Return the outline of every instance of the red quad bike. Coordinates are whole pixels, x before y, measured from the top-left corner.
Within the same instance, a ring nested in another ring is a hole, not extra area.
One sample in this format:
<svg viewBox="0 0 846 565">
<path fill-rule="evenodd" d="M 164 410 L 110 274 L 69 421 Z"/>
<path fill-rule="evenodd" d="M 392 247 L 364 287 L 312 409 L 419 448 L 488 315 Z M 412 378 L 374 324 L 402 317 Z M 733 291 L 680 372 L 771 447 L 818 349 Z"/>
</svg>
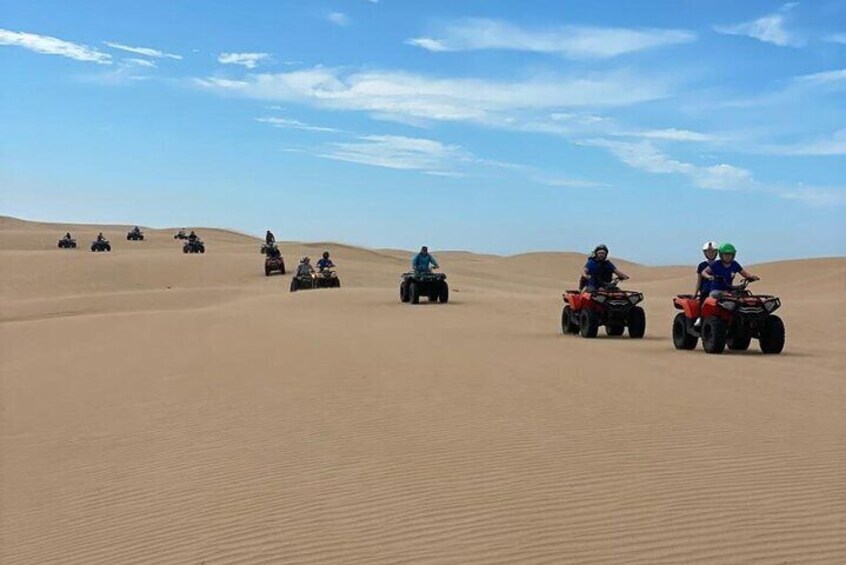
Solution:
<svg viewBox="0 0 846 565">
<path fill-rule="evenodd" d="M 562 333 L 567 334 L 578 334 L 586 338 L 593 338 L 597 336 L 599 326 L 605 326 L 607 336 L 621 336 L 627 327 L 631 338 L 641 338 L 645 335 L 646 319 L 644 310 L 638 305 L 643 299 L 643 294 L 639 292 L 622 290 L 618 288 L 619 279 L 614 278 L 606 287 L 592 292 L 588 291 L 568 290 L 562 295 L 565 303 L 562 314 Z"/>
<path fill-rule="evenodd" d="M 683 310 L 674 318 L 672 332 L 675 349 L 691 350 L 696 347 L 698 340 L 701 336 L 703 349 L 709 353 L 722 353 L 727 345 L 730 350 L 747 350 L 753 337 L 758 339 L 761 351 L 766 354 L 777 354 L 782 352 L 785 342 L 785 328 L 782 320 L 772 313 L 781 306 L 779 297 L 768 295 L 755 295 L 746 289 L 751 281 L 745 279 L 741 284 L 730 288 L 718 298 L 708 297 L 700 304 L 700 299 L 693 295 L 677 295 L 673 301 L 676 309 Z M 695 320 L 702 317 L 701 328 L 694 327 Z"/>
</svg>

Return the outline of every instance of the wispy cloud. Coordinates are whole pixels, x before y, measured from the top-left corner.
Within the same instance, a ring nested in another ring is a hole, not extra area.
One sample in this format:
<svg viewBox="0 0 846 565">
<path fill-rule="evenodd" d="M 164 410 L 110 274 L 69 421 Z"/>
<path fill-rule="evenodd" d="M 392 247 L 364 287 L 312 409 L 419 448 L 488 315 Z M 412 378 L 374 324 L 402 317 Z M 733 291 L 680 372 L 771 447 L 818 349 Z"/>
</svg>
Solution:
<svg viewBox="0 0 846 565">
<path fill-rule="evenodd" d="M 835 132 L 830 138 L 816 139 L 808 142 L 788 145 L 772 145 L 761 147 L 762 153 L 790 156 L 846 156 L 846 129 Z"/>
<path fill-rule="evenodd" d="M 122 63 L 127 65 L 140 67 L 151 68 L 156 68 L 157 66 L 155 62 L 146 59 L 132 58 L 127 58 L 122 61 Z"/>
<path fill-rule="evenodd" d="M 327 15 L 327 20 L 332 23 L 339 26 L 347 26 L 350 22 L 349 18 L 346 14 L 339 12 L 332 12 Z"/>
<path fill-rule="evenodd" d="M 846 33 L 838 33 L 828 36 L 826 39 L 827 41 L 846 45 Z"/>
<path fill-rule="evenodd" d="M 720 164 L 708 166 L 703 166 L 677 160 L 672 158 L 661 151 L 648 141 L 634 142 L 626 142 L 604 139 L 594 139 L 583 142 L 584 145 L 603 147 L 607 149 L 620 160 L 631 167 L 651 173 L 660 174 L 680 174 L 689 178 L 694 185 L 700 188 L 719 190 L 753 189 L 757 184 L 748 170 L 727 164 Z"/>
<path fill-rule="evenodd" d="M 846 68 L 842 69 L 815 73 L 800 76 L 795 79 L 798 83 L 817 85 L 822 85 L 836 83 L 841 83 L 846 84 Z"/>
<path fill-rule="evenodd" d="M 149 57 L 158 58 L 167 58 L 180 60 L 184 57 L 180 55 L 170 53 L 166 53 L 156 49 L 145 47 L 134 47 L 114 42 L 105 41 L 104 44 L 112 48 Z"/>
<path fill-rule="evenodd" d="M 669 87 L 663 80 L 625 72 L 605 72 L 572 77 L 545 75 L 526 81 L 513 82 L 466 78 L 439 78 L 403 72 L 383 71 L 354 72 L 347 74 L 337 69 L 317 67 L 310 69 L 283 73 L 250 75 L 240 80 L 214 78 L 196 79 L 198 85 L 214 90 L 230 92 L 257 99 L 300 102 L 323 108 L 364 111 L 385 117 L 396 116 L 448 121 L 501 121 L 503 113 L 523 111 L 552 110 L 584 106 L 623 106 L 669 96 Z"/>
<path fill-rule="evenodd" d="M 751 21 L 742 23 L 715 27 L 715 31 L 724 34 L 745 36 L 780 46 L 801 47 L 805 43 L 803 39 L 794 33 L 790 32 L 785 28 L 785 24 L 788 12 L 799 4 L 792 2 L 785 4 L 776 12 Z"/>
<path fill-rule="evenodd" d="M 470 160 L 470 155 L 457 145 L 446 145 L 430 139 L 388 135 L 370 135 L 359 137 L 357 141 L 332 144 L 331 149 L 318 155 L 324 158 L 402 170 L 418 170 L 430 173 L 445 174 L 454 174 L 458 172 L 452 170 L 456 162 Z"/>
<path fill-rule="evenodd" d="M 271 54 L 265 53 L 247 53 L 221 53 L 218 57 L 218 62 L 222 64 L 229 64 L 240 65 L 250 69 L 256 68 L 260 63 L 269 59 Z"/>
<path fill-rule="evenodd" d="M 467 19 L 446 25 L 435 37 L 419 37 L 408 39 L 407 43 L 433 52 L 495 49 L 525 51 L 554 54 L 574 59 L 608 58 L 652 48 L 695 41 L 697 36 L 690 31 L 679 30 L 610 28 L 575 26 L 563 26 L 541 29 L 530 29 L 502 21 L 487 19 Z"/>
<path fill-rule="evenodd" d="M 846 188 L 827 187 L 799 186 L 792 189 L 782 189 L 777 193 L 781 198 L 798 201 L 811 206 L 824 207 L 839 206 L 846 205 Z"/>
<path fill-rule="evenodd" d="M 16 32 L 0 28 L 0 45 L 18 46 L 42 54 L 57 55 L 80 61 L 93 62 L 100 64 L 111 64 L 112 60 L 110 55 L 85 45 L 62 40 L 54 37 L 23 32 Z"/>
<path fill-rule="evenodd" d="M 263 123 L 269 124 L 275 127 L 289 129 L 296 129 L 305 131 L 322 132 L 337 132 L 341 131 L 335 128 L 311 125 L 295 119 L 272 117 L 265 117 L 261 118 L 256 118 L 256 121 Z"/>
</svg>

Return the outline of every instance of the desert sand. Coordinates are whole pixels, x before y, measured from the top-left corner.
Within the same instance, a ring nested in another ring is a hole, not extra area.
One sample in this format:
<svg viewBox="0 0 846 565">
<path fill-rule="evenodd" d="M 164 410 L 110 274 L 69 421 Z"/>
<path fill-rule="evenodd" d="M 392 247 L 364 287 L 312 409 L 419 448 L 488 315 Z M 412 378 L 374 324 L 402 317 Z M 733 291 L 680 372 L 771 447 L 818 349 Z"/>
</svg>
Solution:
<svg viewBox="0 0 846 565">
<path fill-rule="evenodd" d="M 451 282 L 451 304 L 407 306 L 398 301 L 399 275 L 407 268 L 410 252 L 370 250 L 329 243 L 281 243 L 290 270 L 297 257 L 330 248 L 343 282 L 343 289 L 288 293 L 289 276 L 264 277 L 258 239 L 227 231 L 197 228 L 207 245 L 206 255 L 184 255 L 170 230 L 146 230 L 147 242 L 126 242 L 126 227 L 53 225 L 0 219 L 0 355 L 2 363 L 0 561 L 5 564 L 218 564 L 335 563 L 352 564 L 667 563 L 846 563 L 846 307 L 846 258 L 749 265 L 763 280 L 754 288 L 781 296 L 788 343 L 780 356 L 763 356 L 756 348 L 717 356 L 674 350 L 670 339 L 671 295 L 693 289 L 692 267 L 653 268 L 620 262 L 633 280 L 626 286 L 646 293 L 647 335 L 643 340 L 601 337 L 593 341 L 560 333 L 561 292 L 576 282 L 583 254 L 549 253 L 502 257 L 433 250 Z M 112 240 L 113 253 L 96 255 L 86 248 L 100 228 Z M 76 235 L 81 248 L 64 252 L 54 245 L 67 228 Z M 691 264 L 699 260 L 692 241 Z"/>
</svg>

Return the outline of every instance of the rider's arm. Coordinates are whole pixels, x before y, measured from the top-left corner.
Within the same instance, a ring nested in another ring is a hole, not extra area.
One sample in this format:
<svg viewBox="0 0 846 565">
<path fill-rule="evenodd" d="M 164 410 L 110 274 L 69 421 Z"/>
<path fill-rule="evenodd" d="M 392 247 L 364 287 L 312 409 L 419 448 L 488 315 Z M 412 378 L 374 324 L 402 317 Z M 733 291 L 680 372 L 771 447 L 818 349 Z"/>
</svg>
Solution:
<svg viewBox="0 0 846 565">
<path fill-rule="evenodd" d="M 755 281 L 760 280 L 760 278 L 750 273 L 744 269 L 740 269 L 739 274 L 743 277 L 751 281 Z"/>
<path fill-rule="evenodd" d="M 615 275 L 617 275 L 620 279 L 625 280 L 630 278 L 630 277 L 615 267 L 613 271 Z"/>
<path fill-rule="evenodd" d="M 430 259 L 432 264 L 434 268 L 439 268 L 439 265 L 433 256 L 430 255 Z"/>
<path fill-rule="evenodd" d="M 705 279 L 708 280 L 714 280 L 714 276 L 711 270 L 710 266 L 707 266 L 702 272 L 700 276 Z"/>
</svg>

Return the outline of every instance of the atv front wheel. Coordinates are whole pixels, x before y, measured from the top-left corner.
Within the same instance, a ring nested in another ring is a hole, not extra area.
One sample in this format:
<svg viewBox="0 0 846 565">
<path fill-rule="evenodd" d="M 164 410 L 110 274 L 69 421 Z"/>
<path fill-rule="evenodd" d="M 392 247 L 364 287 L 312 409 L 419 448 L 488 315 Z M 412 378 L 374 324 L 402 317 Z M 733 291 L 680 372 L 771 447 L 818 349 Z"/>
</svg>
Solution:
<svg viewBox="0 0 846 565">
<path fill-rule="evenodd" d="M 681 350 L 691 350 L 695 348 L 699 339 L 687 331 L 687 319 L 684 313 L 678 313 L 673 321 L 672 332 L 673 343 L 676 349 Z"/>
<path fill-rule="evenodd" d="M 727 329 L 725 322 L 721 319 L 716 317 L 709 317 L 703 323 L 701 332 L 703 349 L 708 353 L 721 354 L 724 350 L 726 345 Z"/>
<path fill-rule="evenodd" d="M 419 286 L 416 282 L 412 281 L 409 286 L 409 296 L 411 304 L 419 304 L 420 294 L 420 290 Z"/>
<path fill-rule="evenodd" d="M 638 306 L 634 306 L 629 313 L 628 328 L 629 326 L 629 334 L 630 338 L 640 339 L 644 337 L 646 326 L 646 318 L 644 310 Z"/>
<path fill-rule="evenodd" d="M 592 310 L 585 308 L 587 309 L 582 310 L 580 314 L 579 331 L 581 336 L 585 338 L 596 338 L 598 331 L 598 322 L 599 322 L 597 313 Z"/>
<path fill-rule="evenodd" d="M 438 298 L 440 303 L 444 304 L 448 302 L 449 298 L 449 288 L 447 283 L 443 282 L 440 290 Z"/>
<path fill-rule="evenodd" d="M 561 322 L 562 329 L 562 333 L 566 335 L 567 334 L 573 335 L 579 333 L 579 326 L 571 321 L 571 310 L 569 305 L 565 305 L 562 311 Z"/>
<path fill-rule="evenodd" d="M 292 279 L 290 286 L 290 292 L 295 292 L 297 291 L 299 286 L 298 284 L 298 280 L 296 277 Z"/>
<path fill-rule="evenodd" d="M 779 316 L 771 315 L 766 318 L 764 325 L 760 332 L 759 345 L 762 352 L 766 354 L 778 354 L 782 352 L 785 342 L 785 327 L 783 322 Z"/>
</svg>

